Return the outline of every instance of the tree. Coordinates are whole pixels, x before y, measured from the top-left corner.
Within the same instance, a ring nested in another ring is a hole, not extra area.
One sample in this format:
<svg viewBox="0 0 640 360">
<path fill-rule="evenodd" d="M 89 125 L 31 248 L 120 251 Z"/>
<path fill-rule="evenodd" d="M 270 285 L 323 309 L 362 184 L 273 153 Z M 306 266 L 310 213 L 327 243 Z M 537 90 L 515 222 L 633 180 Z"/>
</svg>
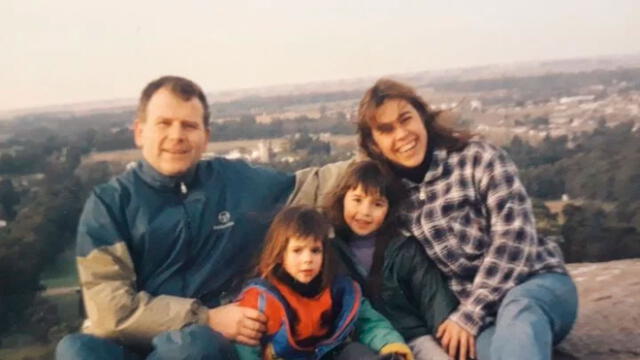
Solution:
<svg viewBox="0 0 640 360">
<path fill-rule="evenodd" d="M 6 220 L 13 220 L 16 214 L 15 207 L 20 201 L 20 194 L 14 189 L 13 182 L 9 179 L 0 180 L 0 207 L 3 211 L 6 216 Z"/>
<path fill-rule="evenodd" d="M 574 205 L 567 205 L 563 210 L 566 220 L 562 227 L 562 234 L 565 240 L 562 246 L 567 262 L 602 261 L 607 261 L 617 259 L 640 257 L 640 231 L 635 227 L 618 223 L 609 217 L 605 210 L 600 207 L 593 205 L 578 206 Z"/>
<path fill-rule="evenodd" d="M 557 215 L 553 214 L 545 204 L 544 202 L 538 199 L 533 199 L 532 204 L 534 215 L 535 220 L 536 218 L 536 226 L 537 232 L 539 236 L 545 236 L 558 235 L 560 232 L 560 225 L 557 218 Z"/>
</svg>

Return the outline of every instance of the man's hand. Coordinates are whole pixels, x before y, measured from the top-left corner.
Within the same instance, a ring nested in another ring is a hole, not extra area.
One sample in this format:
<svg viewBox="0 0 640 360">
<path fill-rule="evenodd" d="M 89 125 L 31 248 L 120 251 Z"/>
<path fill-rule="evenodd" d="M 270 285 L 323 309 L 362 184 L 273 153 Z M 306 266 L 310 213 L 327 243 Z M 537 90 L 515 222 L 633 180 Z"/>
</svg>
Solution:
<svg viewBox="0 0 640 360">
<path fill-rule="evenodd" d="M 228 339 L 247 345 L 252 346 L 258 345 L 260 340 L 266 329 L 266 323 L 267 319 L 265 315 L 254 309 L 240 306 L 234 303 L 213 308 L 208 311 L 208 325 L 214 330 L 219 332 Z"/>
<path fill-rule="evenodd" d="M 467 360 L 467 358 L 476 359 L 475 336 L 451 320 L 447 320 L 439 326 L 436 335 L 445 351 L 446 351 L 451 359 Z M 456 355 L 460 355 L 457 358 Z"/>
</svg>

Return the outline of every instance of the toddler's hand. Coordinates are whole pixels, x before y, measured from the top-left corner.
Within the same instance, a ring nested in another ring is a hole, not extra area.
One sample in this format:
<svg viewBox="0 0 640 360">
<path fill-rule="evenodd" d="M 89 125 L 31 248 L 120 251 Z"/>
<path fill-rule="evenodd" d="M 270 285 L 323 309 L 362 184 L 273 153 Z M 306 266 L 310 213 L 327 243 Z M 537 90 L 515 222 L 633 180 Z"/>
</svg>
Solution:
<svg viewBox="0 0 640 360">
<path fill-rule="evenodd" d="M 402 343 L 391 343 L 382 347 L 379 353 L 381 355 L 380 359 L 389 360 L 414 360 L 413 354 L 410 349 L 406 344 Z"/>
</svg>

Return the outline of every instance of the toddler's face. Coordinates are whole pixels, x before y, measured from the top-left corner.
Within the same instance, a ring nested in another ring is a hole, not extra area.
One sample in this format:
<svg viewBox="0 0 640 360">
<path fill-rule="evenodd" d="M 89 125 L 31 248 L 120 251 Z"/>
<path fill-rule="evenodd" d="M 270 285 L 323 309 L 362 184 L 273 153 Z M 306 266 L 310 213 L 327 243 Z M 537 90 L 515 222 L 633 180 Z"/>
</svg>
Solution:
<svg viewBox="0 0 640 360">
<path fill-rule="evenodd" d="M 288 243 L 283 256 L 283 268 L 288 273 L 297 281 L 307 284 L 317 276 L 321 271 L 323 259 L 323 246 L 322 242 L 314 238 L 300 238 L 295 236 L 288 239 Z"/>
<path fill-rule="evenodd" d="M 386 198 L 378 193 L 373 193 L 367 194 L 360 184 L 358 187 L 350 190 L 345 194 L 343 208 L 344 206 L 344 218 L 346 223 L 353 232 L 361 236 L 367 235 L 372 233 L 380 228 L 384 221 L 388 211 L 388 202 Z"/>
</svg>

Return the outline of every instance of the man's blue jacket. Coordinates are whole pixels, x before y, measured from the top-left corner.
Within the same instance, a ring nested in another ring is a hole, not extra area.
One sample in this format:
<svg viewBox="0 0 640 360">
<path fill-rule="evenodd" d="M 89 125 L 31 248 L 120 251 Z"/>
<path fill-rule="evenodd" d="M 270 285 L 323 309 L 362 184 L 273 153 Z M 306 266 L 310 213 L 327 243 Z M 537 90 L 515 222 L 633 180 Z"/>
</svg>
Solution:
<svg viewBox="0 0 640 360">
<path fill-rule="evenodd" d="M 95 188 L 86 203 L 79 223 L 77 237 L 77 257 L 80 280 L 88 318 L 82 330 L 98 336 L 117 339 L 125 343 L 147 343 L 154 336 L 163 331 L 180 328 L 188 324 L 207 322 L 207 310 L 232 297 L 233 282 L 244 275 L 261 248 L 264 235 L 272 218 L 282 205 L 295 194 L 306 192 L 305 201 L 313 203 L 317 190 L 318 172 L 306 171 L 304 178 L 312 181 L 296 186 L 296 176 L 250 165 L 244 162 L 217 158 L 201 161 L 186 175 L 176 178 L 163 176 L 143 160 L 109 182 Z"/>
</svg>

